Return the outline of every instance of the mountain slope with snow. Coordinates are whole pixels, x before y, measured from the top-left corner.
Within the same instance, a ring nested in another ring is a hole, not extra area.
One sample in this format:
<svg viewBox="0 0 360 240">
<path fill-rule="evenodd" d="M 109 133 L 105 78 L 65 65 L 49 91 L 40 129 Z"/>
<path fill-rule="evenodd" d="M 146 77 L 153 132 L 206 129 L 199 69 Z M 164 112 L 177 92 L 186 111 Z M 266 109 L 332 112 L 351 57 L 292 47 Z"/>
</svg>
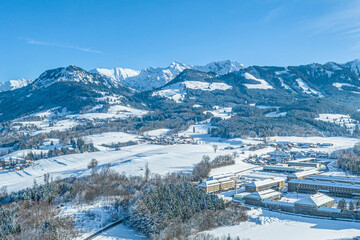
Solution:
<svg viewBox="0 0 360 240">
<path fill-rule="evenodd" d="M 10 91 L 27 86 L 28 85 L 33 82 L 33 80 L 25 78 L 22 78 L 22 79 L 6 81 L 4 82 L 0 82 L 0 92 L 6 91 Z"/>
<path fill-rule="evenodd" d="M 203 66 L 197 65 L 192 66 L 191 68 L 197 70 L 204 72 L 212 72 L 217 74 L 218 75 L 224 75 L 233 72 L 241 70 L 239 69 L 244 69 L 245 67 L 244 65 L 232 60 L 223 60 L 225 61 L 212 62 L 207 64 Z"/>
</svg>

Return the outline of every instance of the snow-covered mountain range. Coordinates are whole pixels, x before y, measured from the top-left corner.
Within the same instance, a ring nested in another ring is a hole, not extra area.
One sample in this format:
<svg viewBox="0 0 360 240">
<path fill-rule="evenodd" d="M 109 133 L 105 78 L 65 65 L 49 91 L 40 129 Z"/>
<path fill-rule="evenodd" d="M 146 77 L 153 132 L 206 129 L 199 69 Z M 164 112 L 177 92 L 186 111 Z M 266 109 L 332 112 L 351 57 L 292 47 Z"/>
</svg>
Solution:
<svg viewBox="0 0 360 240">
<path fill-rule="evenodd" d="M 181 72 L 186 69 L 191 69 L 198 70 L 204 72 L 210 72 L 214 73 L 218 75 L 222 75 L 242 69 L 244 66 L 236 61 L 228 60 L 223 61 L 213 62 L 205 65 L 188 65 L 177 62 L 172 62 L 169 66 L 164 68 L 158 67 L 150 67 L 139 71 L 125 68 L 104 69 L 98 68 L 94 69 L 89 72 L 93 73 L 97 73 L 106 77 L 110 79 L 115 82 L 121 83 L 125 85 L 141 91 L 146 91 L 155 89 L 161 87 L 165 85 L 177 76 Z"/>
<path fill-rule="evenodd" d="M 7 91 L 9 91 L 24 87 L 33 82 L 33 80 L 25 78 L 22 78 L 22 79 L 6 81 L 4 82 L 0 82 L 0 92 Z"/>
</svg>

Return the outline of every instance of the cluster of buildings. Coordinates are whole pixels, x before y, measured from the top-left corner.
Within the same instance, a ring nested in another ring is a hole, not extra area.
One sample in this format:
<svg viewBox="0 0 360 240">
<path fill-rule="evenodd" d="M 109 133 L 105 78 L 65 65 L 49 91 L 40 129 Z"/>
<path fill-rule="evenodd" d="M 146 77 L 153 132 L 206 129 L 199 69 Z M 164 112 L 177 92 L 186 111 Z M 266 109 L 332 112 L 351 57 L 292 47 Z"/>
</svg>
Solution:
<svg viewBox="0 0 360 240">
<path fill-rule="evenodd" d="M 249 162 L 256 164 L 264 165 L 265 164 L 274 164 L 283 163 L 294 159 L 309 158 L 328 158 L 329 156 L 328 152 L 310 150 L 308 151 L 286 151 L 277 149 L 277 150 L 267 153 L 255 158 L 256 159 L 250 159 Z"/>
<path fill-rule="evenodd" d="M 285 150 L 289 150 L 293 148 L 303 148 L 301 149 L 310 148 L 319 148 L 330 147 L 334 145 L 331 143 L 307 143 L 299 142 L 301 143 L 286 141 L 280 141 L 278 142 L 271 143 L 271 146 Z"/>
<path fill-rule="evenodd" d="M 301 158 L 303 159 L 291 160 L 286 162 L 286 164 L 267 165 L 263 166 L 263 171 L 273 172 L 284 173 L 288 173 L 292 174 L 302 172 L 317 174 L 317 173 L 321 166 L 321 163 L 317 162 L 317 160 L 313 158 Z"/>
<path fill-rule="evenodd" d="M 165 145 L 184 144 L 200 144 L 203 142 L 193 139 L 195 138 L 183 135 L 181 136 L 142 136 L 140 141 L 143 142 L 148 142 L 152 144 Z"/>
<path fill-rule="evenodd" d="M 30 160 L 18 159 L 5 159 L 5 158 L 0 160 L 0 170 L 3 171 L 19 171 L 31 166 L 35 166 L 36 165 L 35 161 Z"/>
<path fill-rule="evenodd" d="M 335 200 L 331 196 L 346 198 L 360 198 L 360 178 L 348 177 L 343 177 L 312 174 L 310 170 L 307 172 L 300 172 L 289 175 L 287 185 L 289 192 L 297 192 L 310 194 L 299 200 L 291 201 L 285 201 L 281 199 L 281 190 L 286 187 L 286 180 L 280 177 L 261 180 L 245 184 L 245 192 L 237 193 L 233 196 L 235 200 L 243 200 L 245 204 L 259 206 L 273 210 L 277 210 L 295 213 L 335 218 L 348 218 L 360 220 L 360 209 L 351 211 L 338 209 L 333 207 Z"/>
</svg>

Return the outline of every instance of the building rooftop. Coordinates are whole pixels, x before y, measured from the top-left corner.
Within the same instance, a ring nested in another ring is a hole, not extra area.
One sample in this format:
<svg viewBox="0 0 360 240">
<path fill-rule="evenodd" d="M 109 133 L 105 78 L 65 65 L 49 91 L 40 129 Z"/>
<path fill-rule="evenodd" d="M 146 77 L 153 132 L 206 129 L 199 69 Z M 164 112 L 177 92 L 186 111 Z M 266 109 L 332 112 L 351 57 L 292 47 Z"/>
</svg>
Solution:
<svg viewBox="0 0 360 240">
<path fill-rule="evenodd" d="M 296 172 L 309 170 L 314 169 L 314 167 L 310 167 L 294 166 L 289 166 L 286 164 L 281 164 L 276 165 L 267 165 L 263 167 L 264 171 L 265 169 L 272 170 L 287 171 L 292 172 Z"/>
<path fill-rule="evenodd" d="M 277 183 L 280 182 L 285 181 L 285 179 L 280 177 L 276 177 L 274 178 L 270 178 L 268 179 L 255 181 L 247 184 L 245 186 L 257 187 L 264 186 Z"/>
<path fill-rule="evenodd" d="M 310 169 L 312 170 L 308 170 L 294 173 L 290 174 L 289 177 L 296 177 L 296 178 L 308 176 L 313 174 L 317 174 L 319 171 L 316 169 Z"/>
<path fill-rule="evenodd" d="M 199 186 L 204 187 L 212 186 L 214 185 L 218 185 L 221 183 L 217 180 L 208 180 L 210 181 L 205 181 L 200 184 L 199 185 Z"/>
<path fill-rule="evenodd" d="M 346 177 L 340 176 L 322 175 L 313 175 L 308 177 L 305 179 L 316 180 L 326 181 L 341 182 L 350 182 L 356 184 L 360 184 L 360 178 L 358 177 Z"/>
<path fill-rule="evenodd" d="M 228 178 L 235 177 L 235 175 L 233 174 L 223 174 L 219 175 L 215 175 L 211 176 L 206 180 L 218 180 L 224 178 Z"/>
<path fill-rule="evenodd" d="M 244 197 L 244 198 L 248 198 L 260 200 L 264 200 L 269 199 L 273 197 L 276 197 L 281 193 L 272 189 L 267 189 L 267 190 L 256 192 L 254 192 Z"/>
<path fill-rule="evenodd" d="M 332 201 L 334 201 L 334 199 L 324 194 L 320 193 L 316 193 L 316 194 L 308 196 L 308 197 L 298 200 L 300 201 L 295 202 L 295 205 L 305 205 L 318 207 L 323 205 Z"/>
<path fill-rule="evenodd" d="M 334 183 L 329 181 L 322 181 L 306 179 L 292 179 L 287 183 L 292 183 L 302 185 L 309 185 L 328 186 L 334 186 L 342 188 L 346 188 L 360 190 L 360 184 L 347 183 L 339 182 Z"/>
<path fill-rule="evenodd" d="M 274 156 L 278 156 L 289 157 L 290 156 L 289 153 L 284 152 L 282 151 L 276 150 L 272 152 L 267 153 L 269 154 L 268 155 Z"/>
<path fill-rule="evenodd" d="M 223 178 L 217 180 L 221 183 L 235 182 L 234 181 L 234 180 L 229 177 L 227 178 Z"/>
<path fill-rule="evenodd" d="M 299 158 L 294 160 L 288 161 L 291 162 L 315 162 L 316 158 Z"/>
</svg>

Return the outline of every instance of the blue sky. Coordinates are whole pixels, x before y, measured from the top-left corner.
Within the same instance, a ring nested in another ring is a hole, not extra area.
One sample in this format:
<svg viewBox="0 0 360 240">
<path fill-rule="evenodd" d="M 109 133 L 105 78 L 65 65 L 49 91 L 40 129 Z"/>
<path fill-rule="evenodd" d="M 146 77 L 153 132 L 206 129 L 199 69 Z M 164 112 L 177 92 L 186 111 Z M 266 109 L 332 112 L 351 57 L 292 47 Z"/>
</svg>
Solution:
<svg viewBox="0 0 360 240">
<path fill-rule="evenodd" d="M 189 64 L 202 64 L 218 60 L 233 59 L 245 65 L 295 65 L 316 62 L 324 63 L 328 61 L 345 62 L 360 57 L 360 2 L 348 0 L 283 0 L 250 1 L 240 0 L 145 0 L 141 1 L 135 0 L 100 1 L 96 0 L 72 1 L 61 0 L 57 1 L 0 0 L 0 81 L 26 77 L 34 79 L 47 69 L 73 64 L 88 70 L 98 67 L 108 68 L 123 67 L 138 69 L 150 66 L 168 66 L 173 60 Z"/>
</svg>

